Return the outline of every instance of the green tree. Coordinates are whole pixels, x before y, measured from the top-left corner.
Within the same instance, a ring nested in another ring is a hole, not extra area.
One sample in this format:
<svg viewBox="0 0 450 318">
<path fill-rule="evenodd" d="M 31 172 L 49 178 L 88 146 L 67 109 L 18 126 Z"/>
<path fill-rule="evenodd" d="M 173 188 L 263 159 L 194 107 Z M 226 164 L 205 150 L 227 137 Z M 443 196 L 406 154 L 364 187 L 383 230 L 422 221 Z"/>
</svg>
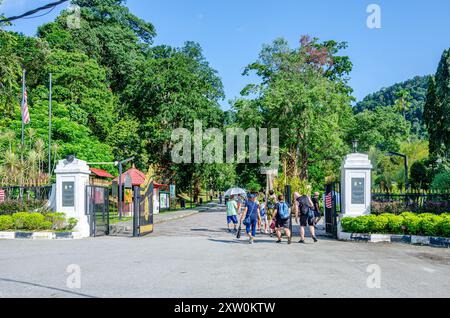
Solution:
<svg viewBox="0 0 450 318">
<path fill-rule="evenodd" d="M 121 92 L 126 86 L 131 78 L 138 70 L 140 63 L 143 59 L 155 35 L 155 30 L 152 24 L 146 22 L 130 13 L 128 8 L 124 6 L 125 0 L 76 0 L 71 2 L 81 7 L 81 23 L 80 28 L 71 28 L 67 23 L 67 18 L 70 12 L 66 10 L 53 22 L 42 26 L 38 29 L 38 36 L 47 40 L 52 48 L 58 48 L 69 52 L 78 51 L 85 53 L 88 57 L 96 59 L 100 65 L 107 67 L 107 78 L 115 92 Z"/>
<path fill-rule="evenodd" d="M 345 46 L 345 43 L 330 42 L 323 42 L 304 36 L 301 40 L 301 46 L 292 50 L 284 39 L 277 39 L 270 45 L 264 46 L 257 61 L 248 66 L 244 74 L 254 71 L 261 79 L 261 84 L 250 84 L 242 92 L 243 96 L 257 96 L 249 101 L 237 101 L 234 105 L 237 112 L 238 124 L 240 118 L 252 118 L 256 120 L 257 127 L 280 128 L 280 145 L 283 162 L 286 161 L 287 172 L 288 177 L 299 177 L 304 180 L 309 179 L 311 166 L 319 166 L 328 174 L 334 174 L 347 147 L 345 140 L 346 132 L 344 128 L 351 117 L 350 96 L 350 90 L 346 88 L 347 80 L 346 76 L 351 69 L 351 64 L 346 56 L 340 58 L 342 65 L 335 65 L 336 53 Z"/>
<path fill-rule="evenodd" d="M 398 151 L 402 142 L 407 141 L 410 125 L 393 107 L 382 107 L 372 111 L 366 110 L 356 115 L 350 133 L 351 138 L 359 140 L 359 151 L 368 151 L 372 145 L 383 151 Z"/>
<path fill-rule="evenodd" d="M 411 97 L 410 93 L 406 90 L 402 88 L 397 94 L 398 99 L 396 101 L 394 106 L 403 116 L 406 121 L 407 117 L 407 113 L 409 112 L 411 106 L 411 102 L 410 101 Z"/>
</svg>

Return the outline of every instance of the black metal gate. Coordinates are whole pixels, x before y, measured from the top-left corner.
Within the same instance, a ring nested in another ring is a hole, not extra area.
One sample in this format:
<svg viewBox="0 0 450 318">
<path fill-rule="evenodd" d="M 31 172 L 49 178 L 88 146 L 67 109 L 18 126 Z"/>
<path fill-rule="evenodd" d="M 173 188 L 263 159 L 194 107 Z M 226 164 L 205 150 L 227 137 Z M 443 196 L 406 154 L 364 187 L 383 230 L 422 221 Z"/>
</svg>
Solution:
<svg viewBox="0 0 450 318">
<path fill-rule="evenodd" d="M 336 183 L 331 183 L 326 185 L 325 192 L 325 223 L 326 233 L 330 235 L 335 238 L 337 238 L 338 224 L 338 216 L 341 212 L 341 191 L 339 182 L 334 182 Z"/>
<path fill-rule="evenodd" d="M 109 188 L 105 187 L 97 186 L 86 186 L 86 202 L 88 215 L 90 220 L 91 236 L 95 237 L 100 236 L 109 235 Z"/>
<path fill-rule="evenodd" d="M 131 215 L 118 216 L 117 208 L 118 204 L 112 194 L 111 188 L 100 186 L 94 186 L 90 185 L 86 187 L 86 210 L 89 217 L 91 232 L 91 236 L 95 237 L 108 235 L 113 236 L 131 236 L 135 237 L 147 235 L 153 232 L 153 184 L 150 184 L 145 190 L 140 187 L 133 187 L 133 194 Z"/>
<path fill-rule="evenodd" d="M 152 182 L 149 186 L 142 190 L 140 187 L 134 187 L 134 203 L 135 201 L 134 210 L 134 227 L 133 236 L 137 237 L 140 236 L 144 236 L 153 232 L 153 196 L 154 188 Z"/>
</svg>

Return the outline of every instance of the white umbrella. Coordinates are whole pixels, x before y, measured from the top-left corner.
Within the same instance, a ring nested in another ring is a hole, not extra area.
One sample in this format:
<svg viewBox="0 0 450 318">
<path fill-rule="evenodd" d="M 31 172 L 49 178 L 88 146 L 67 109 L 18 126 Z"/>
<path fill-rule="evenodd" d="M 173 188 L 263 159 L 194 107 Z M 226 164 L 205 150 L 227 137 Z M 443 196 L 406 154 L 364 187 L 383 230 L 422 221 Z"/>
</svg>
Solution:
<svg viewBox="0 0 450 318">
<path fill-rule="evenodd" d="M 225 192 L 225 196 L 230 196 L 234 195 L 232 196 L 241 195 L 246 196 L 246 191 L 240 188 L 232 188 L 230 189 Z"/>
</svg>

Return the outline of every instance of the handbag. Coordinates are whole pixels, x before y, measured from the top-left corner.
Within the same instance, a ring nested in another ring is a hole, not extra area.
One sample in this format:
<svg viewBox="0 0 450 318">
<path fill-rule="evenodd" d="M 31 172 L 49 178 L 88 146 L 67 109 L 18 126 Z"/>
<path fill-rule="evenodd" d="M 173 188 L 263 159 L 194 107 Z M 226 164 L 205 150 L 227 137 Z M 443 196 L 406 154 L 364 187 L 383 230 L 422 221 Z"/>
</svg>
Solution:
<svg viewBox="0 0 450 318">
<path fill-rule="evenodd" d="M 247 226 L 251 225 L 251 221 L 250 220 L 251 216 L 253 213 L 255 209 L 256 207 L 257 209 L 257 205 L 255 204 L 251 212 L 249 211 L 247 211 L 246 217 L 244 219 L 243 224 Z"/>
</svg>

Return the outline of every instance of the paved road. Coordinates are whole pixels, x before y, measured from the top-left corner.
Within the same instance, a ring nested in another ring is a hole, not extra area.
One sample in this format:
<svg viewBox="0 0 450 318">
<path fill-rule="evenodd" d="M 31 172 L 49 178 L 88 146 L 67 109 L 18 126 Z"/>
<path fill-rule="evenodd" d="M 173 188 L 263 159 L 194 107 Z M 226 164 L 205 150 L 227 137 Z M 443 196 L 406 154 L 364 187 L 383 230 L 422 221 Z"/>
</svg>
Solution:
<svg viewBox="0 0 450 318">
<path fill-rule="evenodd" d="M 224 230 L 224 213 L 221 208 L 182 219 L 159 224 L 152 236 L 138 239 L 126 238 L 97 238 L 75 241 L 0 241 L 0 297 L 229 297 L 450 297 L 450 250 L 402 245 L 347 243 L 323 239 L 318 243 L 278 245 L 268 236 L 260 236 L 256 244 L 251 246 L 243 239 L 239 241 Z M 375 264 L 381 269 L 381 289 L 367 288 L 368 266 Z M 69 275 L 66 271 L 71 263 L 80 267 L 81 289 L 66 287 Z"/>
</svg>

